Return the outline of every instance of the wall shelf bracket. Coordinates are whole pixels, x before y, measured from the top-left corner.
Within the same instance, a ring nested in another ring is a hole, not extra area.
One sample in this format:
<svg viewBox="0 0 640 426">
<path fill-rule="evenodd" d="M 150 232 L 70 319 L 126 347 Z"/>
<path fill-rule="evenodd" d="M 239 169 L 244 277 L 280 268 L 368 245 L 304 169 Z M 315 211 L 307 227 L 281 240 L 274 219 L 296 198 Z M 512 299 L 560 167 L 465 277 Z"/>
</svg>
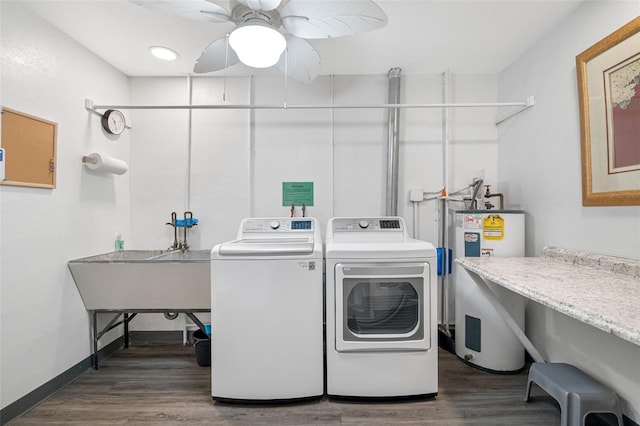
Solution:
<svg viewBox="0 0 640 426">
<path fill-rule="evenodd" d="M 103 112 L 102 114 L 95 106 L 93 100 L 86 98 L 85 101 L 85 107 L 88 111 L 100 116 L 101 117 L 103 116 Z M 125 124 L 125 128 L 130 129 L 132 129 L 132 126 Z M 110 109 L 108 108 L 100 108 L 103 109 Z"/>
<path fill-rule="evenodd" d="M 526 99 L 524 104 L 516 109 L 505 113 L 498 117 L 496 121 L 496 125 L 498 125 L 510 118 L 534 106 L 535 104 L 535 100 L 534 96 L 530 96 L 526 98 Z"/>
<path fill-rule="evenodd" d="M 94 104 L 93 100 L 87 98 L 86 100 L 85 98 L 85 108 L 89 111 L 102 117 L 103 114 L 97 110 L 94 106 Z"/>
</svg>

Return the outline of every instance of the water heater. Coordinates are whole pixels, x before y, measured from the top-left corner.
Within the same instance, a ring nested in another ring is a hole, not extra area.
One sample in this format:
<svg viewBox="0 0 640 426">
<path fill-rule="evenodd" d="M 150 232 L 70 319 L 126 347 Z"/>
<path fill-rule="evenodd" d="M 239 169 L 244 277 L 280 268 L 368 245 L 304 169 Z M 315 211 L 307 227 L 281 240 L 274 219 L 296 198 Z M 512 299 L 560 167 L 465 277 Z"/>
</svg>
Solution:
<svg viewBox="0 0 640 426">
<path fill-rule="evenodd" d="M 458 357 L 475 367 L 495 373 L 513 373 L 522 369 L 525 363 L 524 348 L 507 324 L 464 269 L 456 263 L 452 278 L 455 290 L 455 351 Z M 525 213 L 518 210 L 461 210 L 455 212 L 455 242 L 453 256 L 458 257 L 481 257 L 486 256 L 523 257 L 525 253 Z M 489 287 L 520 327 L 524 330 L 524 298 L 500 286 L 489 283 Z"/>
</svg>

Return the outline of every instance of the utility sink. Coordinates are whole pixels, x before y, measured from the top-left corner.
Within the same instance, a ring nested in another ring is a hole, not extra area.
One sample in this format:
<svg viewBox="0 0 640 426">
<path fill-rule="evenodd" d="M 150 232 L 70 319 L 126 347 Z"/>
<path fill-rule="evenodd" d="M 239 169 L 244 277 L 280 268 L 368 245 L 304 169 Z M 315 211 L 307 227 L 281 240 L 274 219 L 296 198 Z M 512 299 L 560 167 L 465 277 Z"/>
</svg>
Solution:
<svg viewBox="0 0 640 426">
<path fill-rule="evenodd" d="M 68 265 L 87 310 L 186 310 L 210 309 L 210 250 L 169 251 L 165 250 L 124 250 L 69 261 Z"/>
</svg>

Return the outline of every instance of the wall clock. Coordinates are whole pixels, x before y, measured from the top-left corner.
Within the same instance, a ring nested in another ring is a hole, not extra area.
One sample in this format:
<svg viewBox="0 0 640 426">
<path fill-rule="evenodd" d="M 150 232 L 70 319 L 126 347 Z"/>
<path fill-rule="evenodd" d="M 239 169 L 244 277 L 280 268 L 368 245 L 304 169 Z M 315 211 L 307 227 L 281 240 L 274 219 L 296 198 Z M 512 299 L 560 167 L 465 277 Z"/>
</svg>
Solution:
<svg viewBox="0 0 640 426">
<path fill-rule="evenodd" d="M 105 131 L 110 134 L 116 135 L 120 135 L 124 130 L 126 126 L 126 120 L 124 115 L 121 111 L 117 110 L 110 109 L 106 110 L 101 119 L 101 123 Z"/>
</svg>

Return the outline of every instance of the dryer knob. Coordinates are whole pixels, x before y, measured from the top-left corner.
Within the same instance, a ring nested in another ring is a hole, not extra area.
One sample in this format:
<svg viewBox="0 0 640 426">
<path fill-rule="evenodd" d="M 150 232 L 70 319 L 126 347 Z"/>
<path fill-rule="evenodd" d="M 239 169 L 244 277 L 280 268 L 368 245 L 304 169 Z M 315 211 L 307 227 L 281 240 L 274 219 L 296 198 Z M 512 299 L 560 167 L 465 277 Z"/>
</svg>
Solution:
<svg viewBox="0 0 640 426">
<path fill-rule="evenodd" d="M 275 230 L 276 228 L 277 230 L 280 226 L 280 223 L 277 221 L 273 221 L 270 223 L 270 227 Z"/>
<path fill-rule="evenodd" d="M 364 220 L 361 220 L 359 223 L 360 228 L 364 229 L 368 228 L 369 224 L 368 221 Z"/>
</svg>

